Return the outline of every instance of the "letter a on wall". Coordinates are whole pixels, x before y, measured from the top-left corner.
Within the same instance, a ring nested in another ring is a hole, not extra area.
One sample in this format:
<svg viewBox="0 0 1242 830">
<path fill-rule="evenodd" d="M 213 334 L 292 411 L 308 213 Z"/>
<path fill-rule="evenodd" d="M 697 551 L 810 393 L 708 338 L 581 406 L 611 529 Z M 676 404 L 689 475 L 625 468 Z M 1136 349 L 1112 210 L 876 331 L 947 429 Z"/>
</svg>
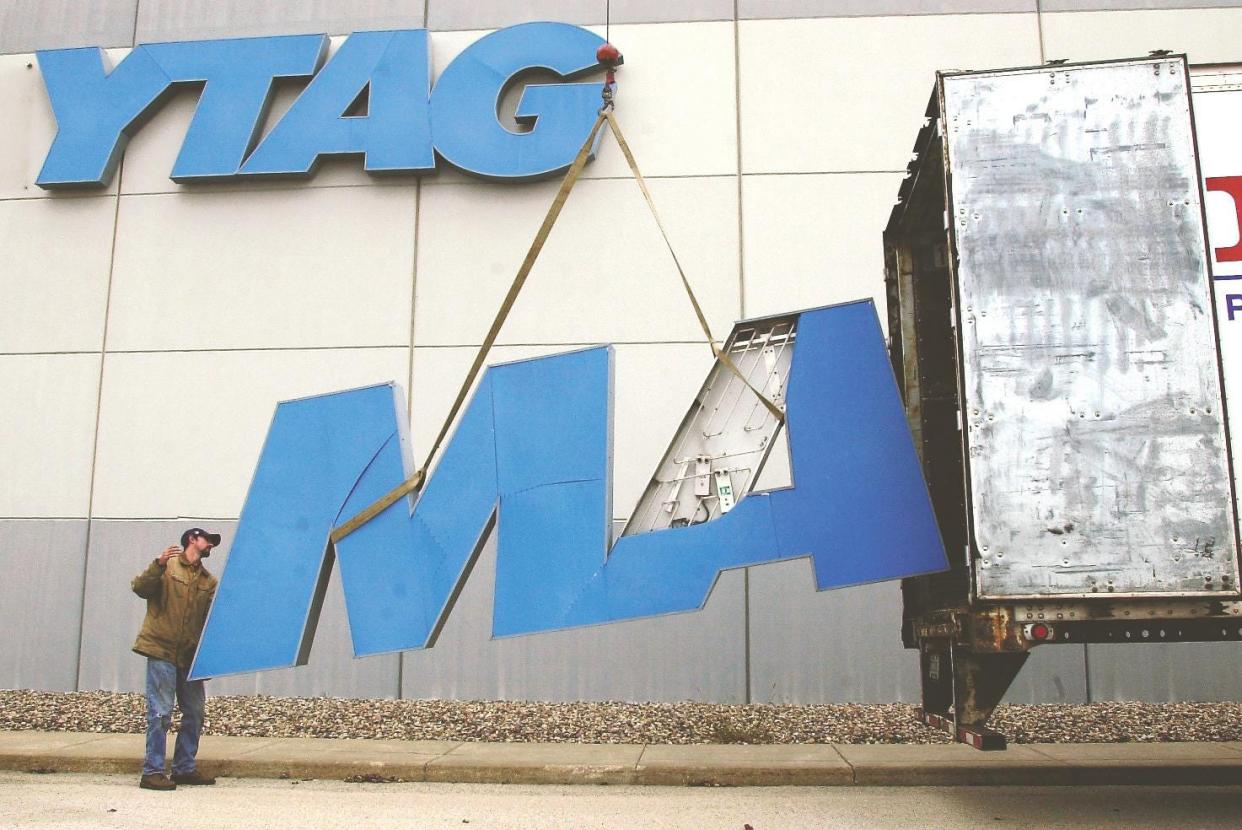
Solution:
<svg viewBox="0 0 1242 830">
<path fill-rule="evenodd" d="M 205 677 L 305 664 L 334 559 L 338 560 L 356 656 L 432 646 L 488 533 L 498 533 L 493 635 L 516 635 L 700 609 L 721 570 L 810 556 L 819 590 L 943 570 L 947 564 L 872 302 L 864 301 L 792 314 L 782 344 L 755 351 L 762 387 L 785 405 L 792 485 L 764 492 L 743 489 L 735 504 L 728 472 L 657 476 L 628 529 L 610 543 L 612 350 L 601 347 L 489 367 L 417 501 L 402 499 L 332 547 L 329 532 L 405 479 L 411 471 L 402 425 L 405 405 L 392 384 L 280 403 L 274 416 L 191 674 Z M 693 416 L 713 394 L 711 377 L 682 428 L 703 436 Z"/>
</svg>

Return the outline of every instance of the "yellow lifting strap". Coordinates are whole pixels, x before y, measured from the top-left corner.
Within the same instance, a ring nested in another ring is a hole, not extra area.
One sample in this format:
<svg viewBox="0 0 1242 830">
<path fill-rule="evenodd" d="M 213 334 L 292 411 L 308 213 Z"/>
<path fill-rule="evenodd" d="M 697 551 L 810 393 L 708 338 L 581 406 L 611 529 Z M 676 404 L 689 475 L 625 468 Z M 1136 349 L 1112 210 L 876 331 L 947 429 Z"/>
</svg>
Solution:
<svg viewBox="0 0 1242 830">
<path fill-rule="evenodd" d="M 615 138 L 644 197 L 673 261 L 702 330 L 715 357 L 751 390 L 770 413 L 782 424 L 786 414 L 749 381 L 737 366 L 718 345 L 666 232 L 648 188 L 628 144 L 625 140 L 610 106 L 601 111 L 568 171 L 485 337 L 431 448 L 422 466 L 410 477 L 332 531 L 330 537 L 334 544 L 378 515 L 401 498 L 421 488 L 429 468 L 465 401 L 501 328 L 513 306 L 573 188 L 580 177 L 602 126 L 607 123 Z"/>
</svg>

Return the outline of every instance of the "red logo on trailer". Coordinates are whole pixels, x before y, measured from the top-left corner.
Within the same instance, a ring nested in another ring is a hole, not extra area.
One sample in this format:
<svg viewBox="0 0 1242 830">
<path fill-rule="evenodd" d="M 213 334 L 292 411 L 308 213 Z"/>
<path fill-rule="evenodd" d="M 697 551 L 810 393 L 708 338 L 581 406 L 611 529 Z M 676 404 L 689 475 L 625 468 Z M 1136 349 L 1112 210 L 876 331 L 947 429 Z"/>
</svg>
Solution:
<svg viewBox="0 0 1242 830">
<path fill-rule="evenodd" d="M 1209 177 L 1205 179 L 1207 191 L 1226 192 L 1233 200 L 1235 215 L 1240 232 L 1239 242 L 1229 247 L 1219 247 L 1214 249 L 1215 255 L 1218 262 L 1231 262 L 1242 261 L 1242 176 L 1225 176 L 1221 177 Z"/>
</svg>

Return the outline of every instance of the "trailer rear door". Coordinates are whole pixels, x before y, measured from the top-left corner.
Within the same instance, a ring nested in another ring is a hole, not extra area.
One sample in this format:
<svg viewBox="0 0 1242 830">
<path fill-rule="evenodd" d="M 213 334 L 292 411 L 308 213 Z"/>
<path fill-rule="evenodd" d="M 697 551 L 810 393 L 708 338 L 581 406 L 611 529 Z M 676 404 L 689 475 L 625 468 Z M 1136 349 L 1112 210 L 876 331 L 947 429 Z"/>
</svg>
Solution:
<svg viewBox="0 0 1242 830">
<path fill-rule="evenodd" d="M 940 76 L 939 84 L 947 161 L 947 221 L 954 252 L 955 321 L 959 330 L 961 395 L 976 593 L 980 598 L 1014 598 L 1236 594 L 1238 586 L 1237 530 L 1217 334 L 1191 115 L 1189 74 L 1181 57 Z"/>
</svg>

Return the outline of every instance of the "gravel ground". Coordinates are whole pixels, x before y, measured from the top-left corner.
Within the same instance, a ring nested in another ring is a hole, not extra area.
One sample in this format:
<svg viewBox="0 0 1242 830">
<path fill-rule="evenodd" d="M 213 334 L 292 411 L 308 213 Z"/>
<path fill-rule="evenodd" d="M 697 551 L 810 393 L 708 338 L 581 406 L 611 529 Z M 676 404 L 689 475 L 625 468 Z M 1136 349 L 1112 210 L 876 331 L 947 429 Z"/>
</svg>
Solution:
<svg viewBox="0 0 1242 830">
<path fill-rule="evenodd" d="M 205 734 L 241 736 L 364 738 L 514 742 L 647 743 L 676 744 L 747 743 L 948 743 L 948 737 L 921 724 L 913 705 L 904 704 L 775 705 L 664 704 L 419 700 L 366 700 L 221 696 L 208 698 Z M 1087 705 L 1002 705 L 990 723 L 1015 743 L 1092 742 L 1242 741 L 1242 702 L 1225 703 L 1099 703 Z M 32 730 L 140 733 L 145 729 L 143 695 L 100 692 L 60 693 L 0 690 L 0 730 Z"/>
</svg>

